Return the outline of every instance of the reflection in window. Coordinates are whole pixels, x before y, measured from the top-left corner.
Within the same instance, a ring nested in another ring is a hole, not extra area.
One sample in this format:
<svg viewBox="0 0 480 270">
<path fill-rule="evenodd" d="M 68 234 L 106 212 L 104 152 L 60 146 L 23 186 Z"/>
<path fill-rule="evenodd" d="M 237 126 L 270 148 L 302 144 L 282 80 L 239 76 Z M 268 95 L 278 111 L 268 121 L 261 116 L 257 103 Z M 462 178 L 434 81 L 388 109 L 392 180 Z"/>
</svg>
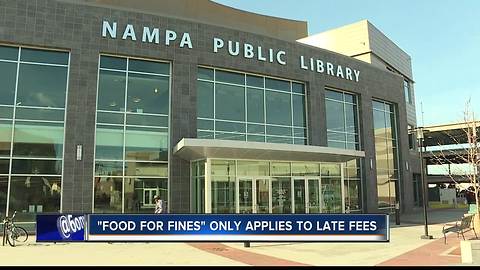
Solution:
<svg viewBox="0 0 480 270">
<path fill-rule="evenodd" d="M 95 154 L 97 159 L 116 160 L 123 160 L 123 140 L 124 132 L 122 127 L 110 126 L 104 126 L 98 125 L 96 132 L 96 150 Z"/>
<path fill-rule="evenodd" d="M 61 177 L 41 176 L 17 176 L 11 178 L 10 187 L 9 212 L 10 214 L 17 210 L 16 221 L 35 221 L 35 213 L 58 213 L 60 209 L 61 181 Z"/>
<path fill-rule="evenodd" d="M 165 204 L 166 210 L 168 197 L 168 136 L 170 92 L 170 65 L 164 62 L 141 60 L 109 56 L 101 56 L 100 61 L 97 114 L 96 145 L 95 158 L 96 162 L 95 171 L 94 198 L 95 212 L 136 213 L 153 213 L 154 206 L 153 201 L 154 196 L 160 195 Z"/>
<path fill-rule="evenodd" d="M 36 175 L 40 174 L 45 175 L 61 175 L 62 171 L 62 160 L 44 160 L 22 159 L 13 159 L 12 162 L 12 174 L 31 174 Z"/>
<path fill-rule="evenodd" d="M 130 127 L 126 130 L 125 139 L 125 154 L 127 160 L 135 160 L 158 161 L 168 161 L 168 134 L 167 129 L 163 130 L 142 128 L 134 128 Z"/>
<path fill-rule="evenodd" d="M 130 176 L 139 176 L 160 177 L 168 177 L 168 164 L 166 163 L 161 164 L 152 162 L 127 162 L 126 165 L 125 171 L 125 175 Z"/>
<path fill-rule="evenodd" d="M 125 192 L 124 199 L 124 213 L 154 213 L 155 204 L 154 201 L 155 196 L 159 196 L 164 202 L 164 210 L 165 212 L 167 207 L 168 189 L 168 183 L 167 179 L 134 178 L 124 178 L 124 188 Z"/>
<path fill-rule="evenodd" d="M 215 110 L 216 118 L 224 120 L 245 121 L 245 98 L 244 87 L 234 86 L 230 85 L 216 84 L 215 101 Z"/>
<path fill-rule="evenodd" d="M 125 87 L 126 75 L 124 72 L 120 72 L 104 70 L 100 70 L 99 84 L 98 91 L 98 103 L 97 107 L 99 110 L 112 111 L 124 111 L 125 105 L 124 103 L 125 99 Z"/>
<path fill-rule="evenodd" d="M 4 120 L 5 121 L 0 120 L 0 157 L 9 157 L 10 155 L 11 137 L 11 133 L 12 121 Z"/>
<path fill-rule="evenodd" d="M 297 144 L 307 144 L 305 91 L 304 85 L 286 80 L 269 78 L 236 72 L 198 67 L 197 94 L 197 137 L 202 138 L 250 141 L 263 142 Z"/>
<path fill-rule="evenodd" d="M 95 164 L 95 173 L 96 175 L 105 176 L 122 176 L 123 174 L 123 162 L 113 161 L 97 161 Z"/>
<path fill-rule="evenodd" d="M 214 118 L 214 103 L 213 105 L 214 97 L 214 87 L 213 83 L 212 83 L 200 81 L 198 82 L 197 101 L 197 113 L 198 117 L 207 118 Z"/>
<path fill-rule="evenodd" d="M 94 202 L 94 213 L 122 213 L 122 178 L 106 177 L 95 177 L 94 188 L 95 193 Z"/>
<path fill-rule="evenodd" d="M 377 188 L 378 200 L 378 208 L 388 208 L 393 209 L 395 205 L 397 198 L 396 196 L 397 184 L 399 178 L 398 173 L 398 155 L 396 145 L 397 138 L 395 124 L 396 126 L 396 115 L 393 105 L 382 101 L 373 100 L 372 102 L 374 122 L 375 147 L 376 155 Z"/>
<path fill-rule="evenodd" d="M 10 160 L 8 159 L 0 159 L 0 175 L 8 175 L 9 173 L 10 164 Z"/>
<path fill-rule="evenodd" d="M 69 53 L 67 52 L 4 46 L 0 46 L 0 80 L 1 84 L 0 107 L 0 159 L 0 174 L 5 175 L 0 177 L 0 215 L 4 215 L 7 210 L 18 212 L 18 221 L 32 222 L 35 220 L 35 213 L 48 212 L 58 212 L 60 207 L 60 189 L 62 178 L 62 174 L 64 138 L 64 120 L 67 92 Z M 13 139 L 13 149 L 10 148 Z M 8 200 L 10 205 L 5 205 Z M 7 201 L 7 193 L 10 197 Z"/>
<path fill-rule="evenodd" d="M 44 50 L 28 48 L 22 48 L 20 60 L 24 62 L 38 63 L 42 63 L 58 65 L 68 65 L 68 53 L 55 51 L 51 50 Z"/>
<path fill-rule="evenodd" d="M 264 111 L 264 91 L 261 89 L 251 88 L 247 88 L 247 102 L 248 106 L 247 110 L 248 114 L 247 121 L 250 122 L 259 123 L 263 123 L 265 122 Z"/>
<path fill-rule="evenodd" d="M 16 78 L 17 68 L 17 64 L 9 62 L 2 62 L 0 59 L 0 82 L 2 82 L 2 86 L 0 98 L 0 105 L 14 105 L 15 91 Z"/>
<path fill-rule="evenodd" d="M 169 81 L 168 77 L 137 74 L 131 73 L 128 78 L 128 87 L 127 108 L 129 112 L 142 113 L 163 114 L 167 115 L 169 108 Z"/>
<path fill-rule="evenodd" d="M 292 121 L 291 117 L 291 95 L 287 93 L 276 92 L 272 91 L 266 91 L 266 119 L 267 123 L 272 124 L 290 126 Z M 287 110 L 284 108 L 288 108 Z"/>
<path fill-rule="evenodd" d="M 64 123 L 46 123 L 24 122 L 17 121 L 15 125 L 15 131 L 13 153 L 14 157 L 26 157 L 57 158 L 62 158 L 63 153 L 64 129 Z"/>
<path fill-rule="evenodd" d="M 67 68 L 62 66 L 47 66 L 28 64 L 20 64 L 17 94 L 17 105 L 26 106 L 48 107 L 61 108 L 65 107 L 66 88 L 67 82 Z"/>
</svg>

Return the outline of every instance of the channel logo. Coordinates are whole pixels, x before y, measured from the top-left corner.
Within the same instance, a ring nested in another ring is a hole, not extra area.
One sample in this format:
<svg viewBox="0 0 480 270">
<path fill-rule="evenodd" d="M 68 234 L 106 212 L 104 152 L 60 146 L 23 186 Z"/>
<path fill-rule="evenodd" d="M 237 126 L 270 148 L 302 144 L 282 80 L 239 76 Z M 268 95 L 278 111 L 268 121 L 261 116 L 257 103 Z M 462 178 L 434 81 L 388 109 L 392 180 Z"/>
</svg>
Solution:
<svg viewBox="0 0 480 270">
<path fill-rule="evenodd" d="M 64 239 L 70 239 L 71 235 L 81 231 L 83 232 L 85 228 L 85 216 L 79 216 L 75 217 L 72 215 L 62 215 L 57 218 L 57 226 L 60 236 Z"/>
<path fill-rule="evenodd" d="M 53 214 L 48 213 L 44 214 L 36 214 L 36 235 L 37 233 L 36 242 L 73 242 L 86 241 L 87 221 L 86 215 L 80 214 L 65 213 L 61 214 Z"/>
</svg>

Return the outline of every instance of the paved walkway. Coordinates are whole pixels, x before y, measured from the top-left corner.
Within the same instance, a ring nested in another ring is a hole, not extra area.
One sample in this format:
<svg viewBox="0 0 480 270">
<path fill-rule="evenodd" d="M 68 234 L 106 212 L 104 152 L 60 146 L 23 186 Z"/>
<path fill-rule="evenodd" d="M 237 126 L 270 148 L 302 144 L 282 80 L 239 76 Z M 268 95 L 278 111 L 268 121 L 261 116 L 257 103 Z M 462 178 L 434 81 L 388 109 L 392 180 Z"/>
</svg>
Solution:
<svg viewBox="0 0 480 270">
<path fill-rule="evenodd" d="M 248 265 L 261 266 L 307 266 L 307 264 L 283 259 L 271 256 L 262 255 L 251 251 L 244 250 L 233 248 L 223 244 L 211 243 L 194 243 L 190 245 L 204 251 L 224 257 L 229 258 Z"/>
<path fill-rule="evenodd" d="M 461 264 L 460 240 L 464 240 L 461 237 L 457 238 L 456 234 L 449 234 L 447 237 L 447 244 L 445 244 L 443 238 L 437 239 L 428 244 L 405 253 L 401 255 L 381 263 L 377 265 L 384 266 L 436 266 L 457 265 Z M 473 232 L 465 234 L 466 239 L 475 239 Z"/>
<path fill-rule="evenodd" d="M 419 239 L 424 232 L 424 228 L 421 224 L 423 217 L 414 214 L 403 216 L 401 226 L 392 225 L 390 235 L 392 240 L 388 243 L 252 243 L 250 248 L 245 248 L 242 243 L 79 243 L 65 243 L 53 244 L 35 243 L 33 238 L 27 244 L 13 248 L 0 246 L 0 265 L 213 265 L 251 265 L 266 266 L 339 265 L 461 265 L 459 242 L 455 234 L 449 235 L 447 244 L 443 244 L 443 237 L 441 230 L 443 221 L 451 222 L 457 220 L 462 216 L 464 211 L 454 210 L 436 210 L 429 213 L 434 224 L 429 226 L 429 233 L 435 237 L 434 241 Z M 411 224 L 406 224 L 407 216 Z"/>
</svg>

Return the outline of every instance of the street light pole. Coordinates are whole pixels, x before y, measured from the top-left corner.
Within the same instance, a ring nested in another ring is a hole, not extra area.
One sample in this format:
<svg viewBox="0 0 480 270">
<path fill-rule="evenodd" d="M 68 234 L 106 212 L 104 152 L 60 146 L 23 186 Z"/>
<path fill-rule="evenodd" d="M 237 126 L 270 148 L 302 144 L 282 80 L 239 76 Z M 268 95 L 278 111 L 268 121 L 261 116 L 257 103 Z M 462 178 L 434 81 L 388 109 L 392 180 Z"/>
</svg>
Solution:
<svg viewBox="0 0 480 270">
<path fill-rule="evenodd" d="M 428 232 L 428 225 L 427 204 L 427 187 L 428 187 L 425 182 L 425 172 L 423 155 L 424 139 L 424 130 L 422 126 L 421 128 L 417 129 L 417 137 L 419 140 L 420 148 L 420 152 L 421 182 L 422 186 L 423 200 L 424 224 L 425 234 L 421 236 L 421 239 L 433 239 L 433 236 L 429 235 Z"/>
</svg>

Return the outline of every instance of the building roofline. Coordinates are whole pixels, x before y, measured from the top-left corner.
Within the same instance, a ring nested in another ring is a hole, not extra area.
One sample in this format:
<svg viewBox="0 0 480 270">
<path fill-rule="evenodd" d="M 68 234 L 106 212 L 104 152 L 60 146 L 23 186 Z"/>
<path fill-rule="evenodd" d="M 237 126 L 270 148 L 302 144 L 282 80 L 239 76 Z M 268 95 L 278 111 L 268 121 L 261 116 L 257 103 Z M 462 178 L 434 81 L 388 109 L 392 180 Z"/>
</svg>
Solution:
<svg viewBox="0 0 480 270">
<path fill-rule="evenodd" d="M 209 2 L 213 3 L 213 4 L 227 8 L 234 10 L 238 12 L 250 14 L 264 17 L 268 18 L 281 20 L 294 22 L 295 23 L 304 23 L 308 25 L 308 23 L 307 21 L 292 19 L 281 17 L 273 16 L 259 13 L 250 11 L 248 11 L 233 7 L 219 3 L 214 0 L 209 0 Z"/>
<path fill-rule="evenodd" d="M 76 4 L 110 8 L 118 10 L 122 10 L 184 20 L 189 22 L 220 26 L 231 29 L 257 34 L 282 40 L 293 41 L 308 35 L 308 25 L 306 21 L 302 21 L 270 16 L 243 10 L 220 4 L 210 0 L 164 0 L 160 1 L 156 0 L 138 0 L 134 1 L 128 0 L 56 0 L 56 1 Z"/>
</svg>

